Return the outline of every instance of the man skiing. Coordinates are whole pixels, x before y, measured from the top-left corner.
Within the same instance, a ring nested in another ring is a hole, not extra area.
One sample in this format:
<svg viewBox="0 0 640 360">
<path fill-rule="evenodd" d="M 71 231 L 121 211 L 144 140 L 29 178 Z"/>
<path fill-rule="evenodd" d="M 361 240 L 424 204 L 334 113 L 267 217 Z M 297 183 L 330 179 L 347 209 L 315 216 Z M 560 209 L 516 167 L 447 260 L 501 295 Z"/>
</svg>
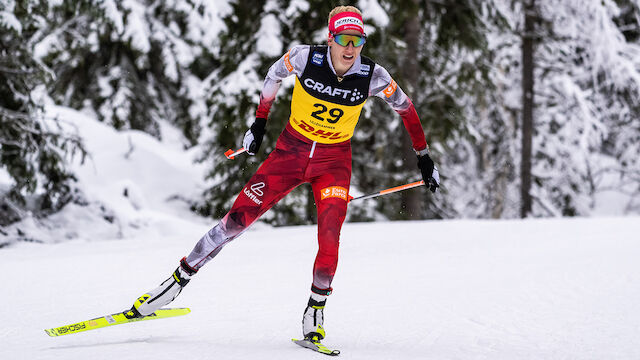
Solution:
<svg viewBox="0 0 640 360">
<path fill-rule="evenodd" d="M 282 80 L 291 75 L 296 76 L 292 99 L 290 120 L 276 142 L 276 147 L 241 191 L 228 213 L 198 241 L 191 253 L 182 259 L 173 274 L 158 287 L 146 293 L 135 302 L 131 310 L 137 316 L 146 316 L 172 301 L 198 270 L 219 253 L 223 246 L 240 235 L 265 212 L 297 186 L 306 182 L 311 183 L 317 209 L 319 249 L 314 264 L 310 298 L 303 316 L 303 336 L 316 342 L 326 337 L 323 325 L 323 311 L 327 298 L 332 292 L 331 284 L 337 266 L 340 230 L 346 215 L 351 172 L 351 138 L 365 102 L 370 95 L 382 98 L 400 115 L 411 138 L 425 184 L 434 192 L 439 185 L 439 175 L 429 154 L 422 126 L 412 102 L 383 67 L 360 54 L 366 39 L 361 11 L 352 6 L 338 6 L 329 13 L 328 46 L 297 45 L 291 49 L 271 66 L 265 79 L 254 123 L 244 136 L 243 146 L 251 156 L 257 153 L 263 140 L 268 114 Z"/>
</svg>

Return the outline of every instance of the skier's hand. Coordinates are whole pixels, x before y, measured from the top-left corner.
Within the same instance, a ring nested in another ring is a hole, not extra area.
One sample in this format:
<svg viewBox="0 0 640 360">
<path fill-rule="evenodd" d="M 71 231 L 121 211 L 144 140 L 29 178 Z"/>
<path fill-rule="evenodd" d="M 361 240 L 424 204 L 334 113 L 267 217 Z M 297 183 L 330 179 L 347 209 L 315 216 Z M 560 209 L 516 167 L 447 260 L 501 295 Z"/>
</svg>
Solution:
<svg viewBox="0 0 640 360">
<path fill-rule="evenodd" d="M 265 133 L 266 119 L 262 118 L 256 118 L 250 129 L 246 131 L 243 141 L 243 146 L 247 151 L 248 155 L 255 155 L 258 151 L 260 147 Z"/>
<path fill-rule="evenodd" d="M 427 151 L 423 154 L 418 156 L 418 167 L 420 168 L 425 185 L 429 188 L 432 193 L 435 193 L 439 185 L 440 181 L 439 177 L 439 173 Z"/>
</svg>

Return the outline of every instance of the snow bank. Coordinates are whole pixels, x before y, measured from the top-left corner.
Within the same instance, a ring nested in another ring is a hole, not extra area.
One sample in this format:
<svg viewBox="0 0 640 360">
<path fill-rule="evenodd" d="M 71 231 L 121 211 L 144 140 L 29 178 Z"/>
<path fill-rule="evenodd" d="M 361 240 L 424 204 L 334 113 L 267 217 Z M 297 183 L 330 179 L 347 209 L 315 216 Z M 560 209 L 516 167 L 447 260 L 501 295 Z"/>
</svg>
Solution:
<svg viewBox="0 0 640 360">
<path fill-rule="evenodd" d="M 119 132 L 89 116 L 74 110 L 49 104 L 46 108 L 46 116 L 59 119 L 60 124 L 69 132 L 77 132 L 82 139 L 89 154 L 83 163 L 76 157 L 71 165 L 71 169 L 76 175 L 79 200 L 67 206 L 57 214 L 41 220 L 28 215 L 26 220 L 3 229 L 9 234 L 0 242 L 9 243 L 20 240 L 50 243 L 79 238 L 90 239 L 120 238 L 130 236 L 138 231 L 159 226 L 167 216 L 195 217 L 188 209 L 187 203 L 183 200 L 197 198 L 203 189 L 204 170 L 202 166 L 194 163 L 195 150 L 185 151 L 181 145 L 180 136 L 170 125 L 165 124 L 161 127 L 167 139 L 161 142 L 145 133 L 134 130 Z"/>
</svg>

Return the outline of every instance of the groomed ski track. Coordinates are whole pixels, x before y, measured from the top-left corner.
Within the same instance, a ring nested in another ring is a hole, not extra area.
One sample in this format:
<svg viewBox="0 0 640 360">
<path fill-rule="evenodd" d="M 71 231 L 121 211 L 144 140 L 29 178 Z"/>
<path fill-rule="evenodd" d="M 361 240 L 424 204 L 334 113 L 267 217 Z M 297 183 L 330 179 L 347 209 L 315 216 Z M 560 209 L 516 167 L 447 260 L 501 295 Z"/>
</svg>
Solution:
<svg viewBox="0 0 640 360">
<path fill-rule="evenodd" d="M 340 349 L 342 359 L 640 359 L 640 217 L 614 218 L 489 221 L 437 221 L 348 224 L 343 228 L 339 267 L 326 311 L 327 345 Z M 316 247 L 315 226 L 273 228 L 259 224 L 229 245 L 195 277 L 172 306 L 191 307 L 192 313 L 183 317 L 130 324 L 51 339 L 42 330 L 125 309 L 141 294 L 166 278 L 209 225 L 201 221 L 167 218 L 127 239 L 69 241 L 50 245 L 22 243 L 0 250 L 0 272 L 3 280 L 0 292 L 0 359 L 321 359 L 325 357 L 292 344 L 290 338 L 300 336 L 300 319 L 307 299 Z"/>
</svg>

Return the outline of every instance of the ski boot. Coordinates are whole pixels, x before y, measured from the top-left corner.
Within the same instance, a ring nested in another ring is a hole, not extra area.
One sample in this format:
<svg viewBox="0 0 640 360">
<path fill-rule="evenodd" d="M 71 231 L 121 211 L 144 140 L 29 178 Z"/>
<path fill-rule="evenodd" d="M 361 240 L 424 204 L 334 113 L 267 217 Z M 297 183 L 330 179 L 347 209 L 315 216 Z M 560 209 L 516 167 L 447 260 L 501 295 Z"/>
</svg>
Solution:
<svg viewBox="0 0 640 360">
<path fill-rule="evenodd" d="M 325 331 L 323 327 L 323 319 L 324 321 L 323 311 L 326 303 L 327 295 L 320 295 L 312 292 L 309 301 L 303 315 L 302 325 L 304 338 L 311 341 L 318 342 L 325 338 Z"/>
<path fill-rule="evenodd" d="M 182 258 L 178 267 L 169 278 L 160 284 L 160 286 L 146 293 L 138 298 L 134 303 L 131 309 L 124 314 L 128 317 L 142 317 L 150 315 L 163 306 L 167 305 L 179 295 L 183 287 L 187 285 L 191 277 L 198 271 L 191 268 L 187 263 L 186 258 Z"/>
</svg>

